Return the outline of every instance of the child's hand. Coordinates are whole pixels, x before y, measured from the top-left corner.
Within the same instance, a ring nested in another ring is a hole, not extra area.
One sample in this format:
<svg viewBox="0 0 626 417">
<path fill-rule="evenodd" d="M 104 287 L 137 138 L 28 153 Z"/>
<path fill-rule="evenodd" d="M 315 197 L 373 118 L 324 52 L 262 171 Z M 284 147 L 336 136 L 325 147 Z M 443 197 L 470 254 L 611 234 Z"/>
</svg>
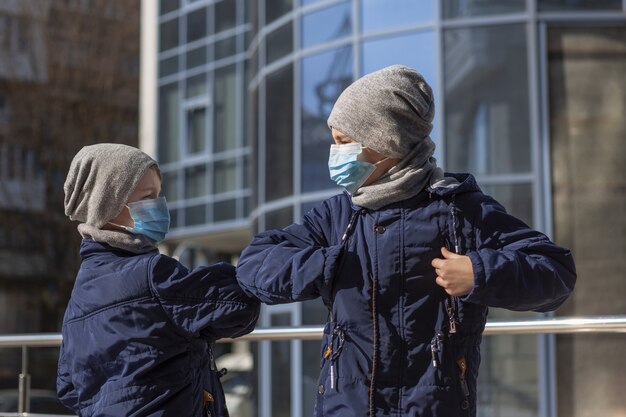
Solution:
<svg viewBox="0 0 626 417">
<path fill-rule="evenodd" d="M 474 275 L 472 263 L 468 256 L 455 254 L 442 246 L 441 251 L 444 259 L 439 258 L 435 258 L 431 264 L 435 269 L 437 276 L 436 283 L 444 289 L 450 296 L 463 296 L 468 294 L 472 289 L 474 285 Z"/>
</svg>

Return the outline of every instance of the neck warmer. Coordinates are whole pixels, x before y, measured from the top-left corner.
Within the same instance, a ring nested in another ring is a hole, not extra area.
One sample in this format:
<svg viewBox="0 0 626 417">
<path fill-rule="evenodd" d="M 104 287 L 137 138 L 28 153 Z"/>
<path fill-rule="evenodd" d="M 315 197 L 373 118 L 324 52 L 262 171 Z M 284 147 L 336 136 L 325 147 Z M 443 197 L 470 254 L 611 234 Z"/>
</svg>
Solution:
<svg viewBox="0 0 626 417">
<path fill-rule="evenodd" d="M 85 223 L 78 224 L 78 231 L 84 239 L 105 243 L 113 247 L 137 254 L 147 253 L 149 252 L 158 251 L 157 247 L 153 242 L 143 235 L 134 235 L 130 233 L 119 230 L 101 229 L 89 225 Z"/>
<path fill-rule="evenodd" d="M 408 154 L 395 166 L 375 182 L 367 186 L 359 188 L 352 198 L 354 204 L 373 210 L 377 210 L 387 205 L 411 198 L 423 191 L 427 187 L 436 188 L 440 187 L 451 188 L 458 186 L 458 181 L 451 177 L 444 177 L 443 172 L 436 164 L 436 159 L 432 156 L 435 146 L 430 137 L 426 137 Z"/>
</svg>

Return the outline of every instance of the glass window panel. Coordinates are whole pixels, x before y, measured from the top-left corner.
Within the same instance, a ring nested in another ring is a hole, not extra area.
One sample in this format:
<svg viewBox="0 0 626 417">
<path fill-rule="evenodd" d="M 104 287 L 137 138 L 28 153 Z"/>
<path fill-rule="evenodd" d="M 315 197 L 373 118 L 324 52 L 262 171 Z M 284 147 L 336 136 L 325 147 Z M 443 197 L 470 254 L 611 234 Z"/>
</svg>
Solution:
<svg viewBox="0 0 626 417">
<path fill-rule="evenodd" d="M 260 177 L 259 173 L 262 166 L 264 165 L 264 161 L 260 160 L 259 143 L 258 137 L 260 133 L 259 128 L 259 89 L 255 88 L 250 94 L 250 110 L 248 121 L 250 128 L 248 129 L 249 137 L 249 143 L 251 147 L 251 170 L 252 174 L 251 179 L 252 196 L 253 206 L 256 207 L 260 202 L 260 196 L 259 192 L 260 184 Z"/>
<path fill-rule="evenodd" d="M 179 198 L 179 192 L 178 175 L 179 171 L 171 171 L 162 173 L 162 179 L 163 177 L 161 195 L 166 197 L 167 201 L 170 202 L 177 201 Z"/>
<path fill-rule="evenodd" d="M 192 12 L 187 15 L 187 42 L 191 42 L 205 37 L 207 36 L 207 8 L 202 8 Z"/>
<path fill-rule="evenodd" d="M 268 201 L 292 195 L 293 191 L 293 67 L 289 65 L 266 77 L 266 119 L 265 144 L 266 152 L 265 169 L 266 175 L 265 192 L 266 200 Z"/>
<path fill-rule="evenodd" d="M 160 15 L 162 15 L 173 11 L 179 8 L 180 6 L 180 0 L 160 0 Z"/>
<path fill-rule="evenodd" d="M 317 390 L 320 371 L 320 359 L 322 356 L 320 341 L 302 341 L 302 348 L 302 406 L 301 408 L 303 417 L 314 417 L 315 399 L 315 394 Z M 302 317 L 306 317 L 305 312 Z M 305 304 L 310 302 L 305 302 Z"/>
<path fill-rule="evenodd" d="M 179 40 L 179 21 L 178 17 L 168 21 L 160 24 L 159 41 L 159 51 L 164 51 L 178 46 Z"/>
<path fill-rule="evenodd" d="M 473 16 L 479 16 L 499 14 L 516 13 L 524 12 L 526 0 L 509 0 L 505 1 L 499 0 L 443 0 L 443 14 L 444 18 L 468 17 Z"/>
<path fill-rule="evenodd" d="M 436 96 L 438 90 L 436 69 L 438 60 L 436 49 L 436 41 L 434 31 L 418 32 L 400 36 L 386 37 L 364 42 L 362 47 L 363 69 L 364 74 L 370 73 L 388 66 L 396 64 L 405 65 L 415 69 L 420 72 L 431 87 L 435 96 L 435 103 L 439 103 L 440 97 Z M 436 122 L 430 137 L 439 145 L 440 140 Z M 419 51 L 419 53 L 407 53 L 407 51 Z M 439 158 L 437 149 L 434 157 Z"/>
<path fill-rule="evenodd" d="M 237 218 L 237 200 L 233 200 L 221 201 L 214 203 L 214 208 L 213 212 L 214 218 L 212 219 L 216 222 L 232 220 Z"/>
<path fill-rule="evenodd" d="M 266 229 L 281 229 L 293 223 L 293 209 L 291 206 L 270 212 L 266 214 Z"/>
<path fill-rule="evenodd" d="M 266 38 L 267 53 L 266 54 L 266 63 L 268 64 L 292 52 L 293 48 L 293 25 L 291 21 L 285 25 L 270 33 Z"/>
<path fill-rule="evenodd" d="M 214 182 L 213 187 L 215 195 L 216 194 L 233 191 L 237 190 L 237 168 L 236 159 L 229 159 L 227 160 L 219 161 L 214 163 Z"/>
<path fill-rule="evenodd" d="M 203 152 L 206 148 L 206 108 L 202 107 L 187 110 L 187 154 L 194 154 Z"/>
<path fill-rule="evenodd" d="M 206 223 L 206 213 L 207 209 L 206 205 L 199 205 L 197 206 L 185 207 L 185 225 L 190 226 L 201 225 Z"/>
<path fill-rule="evenodd" d="M 186 84 L 186 97 L 190 98 L 191 97 L 195 97 L 200 96 L 206 94 L 207 90 L 207 80 L 206 82 L 207 77 L 205 73 L 204 73 L 188 78 Z"/>
<path fill-rule="evenodd" d="M 481 346 L 482 361 L 478 380 L 478 410 L 489 410 L 484 416 L 540 416 L 539 410 L 538 389 L 539 385 L 537 347 L 537 335 L 499 335 L 490 337 L 484 337 Z"/>
<path fill-rule="evenodd" d="M 423 22 L 434 20 L 434 9 L 435 5 L 434 0 L 361 0 L 362 16 L 362 32 L 368 32 L 377 31 L 404 26 L 408 26 Z"/>
<path fill-rule="evenodd" d="M 249 189 L 252 185 L 252 168 L 251 157 L 247 154 L 243 159 L 243 186 L 244 189 Z"/>
<path fill-rule="evenodd" d="M 170 228 L 173 229 L 181 226 L 179 222 L 179 211 L 181 210 L 174 209 L 170 209 Z"/>
<path fill-rule="evenodd" d="M 302 109 L 301 113 L 302 127 L 302 190 L 306 192 L 337 187 L 330 179 L 327 164 L 332 137 L 326 121 L 334 103 L 342 91 L 351 83 L 353 78 L 352 73 L 353 64 L 351 47 L 345 47 L 302 59 Z"/>
<path fill-rule="evenodd" d="M 626 27 L 577 27 L 548 29 L 548 73 L 554 238 L 556 242 L 572 249 L 578 274 L 575 292 L 556 314 L 565 316 L 616 315 L 626 312 L 626 280 L 623 275 L 626 268 L 626 178 L 626 125 L 624 117 L 626 106 Z M 622 361 L 626 334 L 590 335 L 558 336 L 557 347 L 558 409 L 560 414 L 573 417 L 594 416 L 618 416 L 624 413 L 623 368 L 615 365 Z"/>
<path fill-rule="evenodd" d="M 285 371 L 291 368 L 291 341 L 281 341 L 279 342 L 271 342 L 271 375 L 272 381 L 271 416 L 276 417 L 291 417 L 291 412 L 292 391 L 291 372 Z M 291 316 L 287 313 L 282 314 L 273 314 L 271 317 L 271 327 L 286 327 L 291 326 Z"/>
<path fill-rule="evenodd" d="M 290 11 L 291 11 L 293 4 L 293 0 L 265 0 L 265 4 L 266 24 L 270 23 Z"/>
<path fill-rule="evenodd" d="M 242 201 L 243 207 L 243 216 L 247 218 L 250 214 L 252 210 L 252 202 L 250 197 L 244 197 Z M 252 230 L 256 230 L 253 226 Z"/>
<path fill-rule="evenodd" d="M 589 10 L 622 10 L 623 4 L 623 0 L 538 0 L 538 11 L 571 11 L 582 10 L 580 11 Z"/>
<path fill-rule="evenodd" d="M 346 37 L 350 35 L 352 31 L 352 20 L 351 18 L 352 4 L 348 2 L 310 13 L 302 17 L 302 47 L 306 48 L 318 44 Z"/>
<path fill-rule="evenodd" d="M 179 119 L 180 101 L 178 85 L 179 84 L 175 83 L 159 87 L 159 98 L 158 141 L 158 147 L 159 163 L 165 163 L 179 160 L 179 147 L 178 143 L 179 133 Z"/>
<path fill-rule="evenodd" d="M 243 123 L 242 146 L 244 147 L 249 146 L 252 142 L 252 138 L 257 130 L 251 131 L 254 122 L 251 114 L 254 110 L 251 98 L 255 95 L 247 91 L 250 84 L 253 74 L 253 67 L 251 66 L 249 61 L 244 61 L 244 81 L 243 88 L 244 94 L 242 94 L 244 114 L 242 119 Z"/>
<path fill-rule="evenodd" d="M 201 47 L 191 50 L 186 53 L 186 69 L 190 69 L 207 63 L 207 46 L 201 46 Z"/>
<path fill-rule="evenodd" d="M 178 72 L 178 56 L 175 56 L 159 61 L 159 77 L 164 77 Z"/>
<path fill-rule="evenodd" d="M 237 0 L 222 0 L 215 3 L 215 33 L 230 29 L 236 26 L 236 10 Z"/>
<path fill-rule="evenodd" d="M 214 46 L 214 55 L 215 53 L 214 59 L 217 60 L 225 58 L 237 54 L 237 48 L 236 35 L 228 38 L 217 41 Z"/>
<path fill-rule="evenodd" d="M 446 145 L 446 169 L 452 171 L 471 172 L 475 174 L 500 174 L 531 172 L 530 149 L 529 89 L 527 69 L 526 36 L 525 25 L 518 24 L 483 28 L 459 29 L 444 31 L 444 62 Z"/>
<path fill-rule="evenodd" d="M 205 165 L 199 165 L 185 169 L 185 198 L 192 198 L 201 197 L 207 195 L 207 171 Z"/>
<path fill-rule="evenodd" d="M 490 195 L 495 199 L 511 214 L 531 226 L 534 224 L 533 217 L 533 196 L 531 184 L 497 184 L 485 185 L 481 184 L 481 188 L 486 194 Z"/>
<path fill-rule="evenodd" d="M 237 105 L 237 85 L 236 66 L 232 65 L 227 67 L 219 69 L 215 71 L 214 101 L 214 126 L 213 139 L 214 143 L 213 150 L 215 153 L 233 149 L 237 147 L 236 127 Z"/>
</svg>

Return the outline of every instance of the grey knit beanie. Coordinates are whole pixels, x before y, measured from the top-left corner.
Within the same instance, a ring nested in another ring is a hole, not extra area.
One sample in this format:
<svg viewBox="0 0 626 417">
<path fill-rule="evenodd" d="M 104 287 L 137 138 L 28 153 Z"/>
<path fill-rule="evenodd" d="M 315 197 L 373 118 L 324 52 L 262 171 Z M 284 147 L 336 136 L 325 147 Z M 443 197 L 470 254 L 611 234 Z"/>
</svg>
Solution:
<svg viewBox="0 0 626 417">
<path fill-rule="evenodd" d="M 65 198 L 64 203 L 65 213 L 70 219 L 82 222 L 99 229 L 112 219 L 119 215 L 140 180 L 150 167 L 157 165 L 156 161 L 137 148 L 120 144 L 104 143 L 84 147 L 76 154 L 71 164 L 64 186 Z"/>
<path fill-rule="evenodd" d="M 357 80 L 344 90 L 337 100 L 328 119 L 328 125 L 367 147 L 372 149 L 387 157 L 396 158 L 403 158 L 424 138 L 431 133 L 434 114 L 434 102 L 432 90 L 425 80 L 416 70 L 400 65 L 393 65 L 364 76 Z"/>
</svg>

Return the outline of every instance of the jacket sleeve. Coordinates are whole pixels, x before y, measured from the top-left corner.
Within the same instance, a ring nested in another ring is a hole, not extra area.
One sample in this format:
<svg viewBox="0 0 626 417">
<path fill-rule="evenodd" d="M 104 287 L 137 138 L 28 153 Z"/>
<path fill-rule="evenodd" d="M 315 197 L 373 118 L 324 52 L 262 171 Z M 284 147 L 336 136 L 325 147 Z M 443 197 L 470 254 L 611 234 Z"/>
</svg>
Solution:
<svg viewBox="0 0 626 417">
<path fill-rule="evenodd" d="M 235 269 L 232 265 L 223 263 L 195 268 L 190 271 L 174 259 L 163 255 L 158 255 L 152 260 L 151 281 L 152 290 L 171 321 L 188 337 L 204 337 L 212 341 L 222 338 L 234 338 L 251 332 L 258 318 L 260 307 L 258 300 L 247 296 L 238 285 L 235 276 Z"/>
<path fill-rule="evenodd" d="M 80 414 L 78 404 L 78 394 L 71 380 L 71 374 L 67 366 L 65 359 L 64 344 L 62 344 L 60 349 L 56 385 L 58 397 L 62 404 L 70 409 L 79 416 Z"/>
<path fill-rule="evenodd" d="M 505 209 L 490 197 L 484 196 L 480 202 L 474 225 L 476 237 L 476 250 L 467 253 L 471 260 L 474 270 L 474 289 L 462 300 L 489 306 L 505 308 L 510 310 L 546 312 L 555 310 L 562 304 L 573 290 L 577 278 L 573 258 L 569 250 L 554 244 L 543 234 L 530 228 L 518 219 L 506 213 Z"/>
<path fill-rule="evenodd" d="M 325 201 L 304 216 L 302 224 L 293 224 L 282 230 L 271 230 L 257 235 L 242 253 L 237 268 L 237 278 L 242 288 L 249 294 L 253 295 L 266 304 L 278 304 L 313 299 L 321 296 L 328 298 L 327 291 L 334 275 L 342 250 L 342 244 L 328 245 L 333 234 L 329 202 Z"/>
</svg>

